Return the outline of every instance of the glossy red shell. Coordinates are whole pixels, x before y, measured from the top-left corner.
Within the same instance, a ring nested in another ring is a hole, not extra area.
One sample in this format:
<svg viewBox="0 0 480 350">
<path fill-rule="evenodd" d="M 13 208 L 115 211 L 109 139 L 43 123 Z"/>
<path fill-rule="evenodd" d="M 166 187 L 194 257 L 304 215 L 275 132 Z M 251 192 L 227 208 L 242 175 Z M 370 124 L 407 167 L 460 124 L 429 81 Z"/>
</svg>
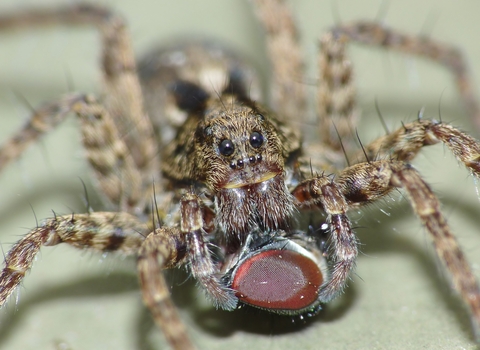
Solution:
<svg viewBox="0 0 480 350">
<path fill-rule="evenodd" d="M 236 296 L 243 302 L 250 305 L 265 309 L 288 310 L 302 310 L 315 303 L 318 297 L 319 289 L 323 281 L 323 275 L 315 261 L 297 252 L 289 250 L 267 250 L 251 257 L 240 265 L 235 274 L 232 287 L 236 292 Z"/>
</svg>

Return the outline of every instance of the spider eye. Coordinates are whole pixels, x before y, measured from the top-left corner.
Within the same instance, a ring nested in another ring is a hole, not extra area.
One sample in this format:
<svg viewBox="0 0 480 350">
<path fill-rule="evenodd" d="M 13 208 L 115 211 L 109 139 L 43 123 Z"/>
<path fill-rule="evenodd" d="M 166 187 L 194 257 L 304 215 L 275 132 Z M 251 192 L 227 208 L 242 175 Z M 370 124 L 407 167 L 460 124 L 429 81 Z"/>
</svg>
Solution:
<svg viewBox="0 0 480 350">
<path fill-rule="evenodd" d="M 252 132 L 249 139 L 250 143 L 254 148 L 258 148 L 262 146 L 264 140 L 263 135 L 258 132 Z"/>
<path fill-rule="evenodd" d="M 235 149 L 232 141 L 228 139 L 225 139 L 221 141 L 219 145 L 219 150 L 221 154 L 225 156 L 229 156 L 233 154 Z"/>
</svg>

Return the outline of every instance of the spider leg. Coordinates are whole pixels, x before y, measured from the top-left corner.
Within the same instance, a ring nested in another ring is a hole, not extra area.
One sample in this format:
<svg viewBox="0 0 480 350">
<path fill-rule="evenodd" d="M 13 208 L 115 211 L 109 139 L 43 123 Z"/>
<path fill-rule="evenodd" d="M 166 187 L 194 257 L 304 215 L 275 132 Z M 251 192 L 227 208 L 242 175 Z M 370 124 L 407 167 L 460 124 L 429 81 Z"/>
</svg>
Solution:
<svg viewBox="0 0 480 350">
<path fill-rule="evenodd" d="M 317 88 L 317 105 L 319 130 L 322 140 L 331 148 L 339 153 L 337 158 L 342 160 L 343 146 L 349 154 L 357 147 L 353 141 L 352 131 L 357 128 L 359 117 L 356 100 L 356 91 L 354 87 L 352 65 L 346 54 L 346 45 L 353 42 L 380 47 L 428 59 L 439 64 L 452 72 L 461 98 L 473 122 L 480 128 L 480 110 L 475 93 L 464 57 L 458 49 L 425 37 L 402 34 L 376 23 L 361 22 L 348 25 L 341 25 L 333 28 L 320 39 L 320 51 L 318 60 L 319 80 Z"/>
<path fill-rule="evenodd" d="M 189 257 L 190 270 L 193 276 L 204 289 L 216 307 L 220 307 L 227 310 L 232 310 L 236 307 L 238 299 L 234 296 L 233 291 L 221 284 L 217 276 L 219 271 L 213 263 L 212 257 L 205 240 L 204 222 L 201 201 L 194 193 L 186 193 L 182 198 L 180 207 L 181 213 L 180 231 L 185 235 L 187 244 L 187 254 Z"/>
<path fill-rule="evenodd" d="M 30 28 L 36 26 L 58 25 L 73 26 L 92 26 L 98 29 L 101 35 L 103 51 L 101 60 L 105 91 L 103 104 L 111 117 L 111 122 L 117 130 L 115 136 L 117 140 L 122 140 L 131 156 L 134 166 L 127 171 L 121 171 L 122 176 L 135 177 L 134 184 L 139 184 L 142 189 L 138 193 L 138 188 L 127 189 L 118 184 L 105 186 L 117 193 L 107 193 L 113 203 L 119 204 L 121 210 L 130 211 L 136 209 L 143 210 L 151 194 L 151 180 L 157 177 L 159 168 L 156 145 L 150 121 L 144 110 L 143 98 L 136 70 L 135 58 L 131 47 L 130 38 L 124 21 L 121 17 L 110 10 L 99 6 L 88 4 L 72 4 L 74 5 L 51 9 L 29 9 L 18 12 L 0 16 L 0 30 L 8 30 Z M 35 139 L 26 133 L 16 137 L 22 139 Z M 148 190 L 148 194 L 139 203 L 138 194 L 144 194 Z M 18 154 L 22 149 L 18 146 L 11 155 Z M 136 174 L 129 172 L 136 167 Z M 115 161 L 120 163 L 121 158 L 117 157 Z M 126 184 L 125 178 L 121 183 Z M 6 149 L 4 153 L 10 152 Z M 140 208 L 131 209 L 136 206 Z"/>
<path fill-rule="evenodd" d="M 480 108 L 476 96 L 474 87 L 465 57 L 459 49 L 446 43 L 442 43 L 425 36 L 403 34 L 377 23 L 369 22 L 360 22 L 336 27 L 332 29 L 332 34 L 337 37 L 342 37 L 348 40 L 372 46 L 383 47 L 403 53 L 424 58 L 437 63 L 451 72 L 453 76 L 459 92 L 467 111 L 475 125 L 480 129 Z"/>
<path fill-rule="evenodd" d="M 399 163 L 392 167 L 393 175 L 391 181 L 391 185 L 404 188 L 411 203 L 414 211 L 432 238 L 435 249 L 440 260 L 445 266 L 449 273 L 453 287 L 459 294 L 462 299 L 466 304 L 471 314 L 473 330 L 478 341 L 480 337 L 480 290 L 474 274 L 461 249 L 457 241 L 440 210 L 440 205 L 439 201 L 429 187 L 420 176 L 417 171 L 407 164 L 403 164 Z"/>
<path fill-rule="evenodd" d="M 29 145 L 35 142 L 44 134 L 55 128 L 71 112 L 75 113 L 80 119 L 84 145 L 87 157 L 95 172 L 100 188 L 110 201 L 124 211 L 132 212 L 139 207 L 143 208 L 151 193 L 151 186 L 142 183 L 142 176 L 134 161 L 109 112 L 92 97 L 79 94 L 71 94 L 53 102 L 48 103 L 35 111 L 25 126 L 0 147 L 0 170 L 13 160 L 18 158 Z"/>
<path fill-rule="evenodd" d="M 218 271 L 213 261 L 205 239 L 204 224 L 204 212 L 200 198 L 191 192 L 188 192 L 182 196 L 180 208 L 181 216 L 180 227 L 162 227 L 149 234 L 140 248 L 137 266 L 140 277 L 144 302 L 151 311 L 155 321 L 166 336 L 169 343 L 176 349 L 190 349 L 194 348 L 180 319 L 170 296 L 169 290 L 162 272 L 165 269 L 174 267 L 187 262 L 193 276 L 204 289 L 217 307 L 231 310 L 236 307 L 237 300 L 232 291 L 223 286 L 217 277 Z"/>
<path fill-rule="evenodd" d="M 320 175 L 312 179 L 304 181 L 295 188 L 292 193 L 297 200 L 300 206 L 304 206 L 317 205 L 327 213 L 327 222 L 330 226 L 329 245 L 331 250 L 330 254 L 333 265 L 331 268 L 331 274 L 329 279 L 321 288 L 319 295 L 319 300 L 325 303 L 333 299 L 341 293 L 346 284 L 349 274 L 355 266 L 355 262 L 358 254 L 357 239 L 351 227 L 351 223 L 346 214 L 348 209 L 348 204 L 341 187 L 330 178 L 324 175 Z"/>
<path fill-rule="evenodd" d="M 148 231 L 148 227 L 140 222 L 133 216 L 127 213 L 101 212 L 96 212 L 89 214 L 75 214 L 50 218 L 41 225 L 28 233 L 10 249 L 5 258 L 5 266 L 0 274 L 0 305 L 3 305 L 24 277 L 26 273 L 32 266 L 35 257 L 42 246 L 52 246 L 62 243 L 66 243 L 80 249 L 89 249 L 104 252 L 114 251 L 129 255 L 135 255 L 144 240 L 144 235 Z"/>
<path fill-rule="evenodd" d="M 176 349 L 194 349 L 194 347 L 170 297 L 170 293 L 163 274 L 163 269 L 175 266 L 184 256 L 186 249 L 186 243 L 182 237 L 184 237 L 177 228 L 168 228 L 162 227 L 149 234 L 143 243 L 140 249 L 137 264 L 144 302 L 149 309 L 156 323 L 163 331 L 170 345 Z"/>
<path fill-rule="evenodd" d="M 406 162 L 410 162 L 424 146 L 436 144 L 442 142 L 450 149 L 457 159 L 468 167 L 476 177 L 480 177 L 480 146 L 477 140 L 465 133 L 448 124 L 436 121 L 420 120 L 404 125 L 397 130 L 379 138 L 364 147 L 365 152 L 369 160 L 390 158 Z M 363 152 L 356 157 L 358 159 L 364 158 Z"/>
<path fill-rule="evenodd" d="M 346 43 L 349 41 L 344 37 L 337 37 L 330 33 L 326 33 L 321 39 L 318 60 L 319 80 L 317 84 L 317 93 L 316 103 L 319 135 L 325 145 L 338 153 L 337 158 L 344 162 L 342 147 L 345 147 L 347 154 L 355 145 L 351 136 L 352 132 L 358 123 L 359 115 L 356 98 L 356 90 L 354 82 L 354 78 L 353 67 L 346 54 Z"/>
<path fill-rule="evenodd" d="M 300 48 L 297 30 L 290 11 L 284 1 L 268 0 L 254 0 L 257 16 L 266 33 L 268 53 L 272 64 L 271 81 L 270 87 L 271 91 L 271 95 L 270 106 L 286 121 L 295 120 L 301 123 L 301 118 L 305 118 L 306 102 L 306 90 L 303 82 L 304 76 L 303 70 L 304 66 Z"/>
<path fill-rule="evenodd" d="M 319 298 L 323 303 L 330 300 L 342 291 L 350 272 L 354 267 L 355 258 L 357 254 L 357 242 L 346 214 L 347 210 L 375 201 L 390 193 L 394 188 L 399 187 L 404 189 L 415 213 L 419 218 L 432 239 L 438 257 L 444 264 L 450 276 L 453 286 L 467 305 L 472 316 L 474 330 L 477 336 L 480 330 L 480 291 L 474 275 L 443 215 L 440 210 L 440 203 L 430 188 L 411 165 L 400 161 L 392 160 L 381 160 L 365 163 L 359 163 L 347 168 L 339 174 L 335 181 L 329 179 L 323 175 L 300 183 L 292 193 L 302 206 L 317 205 L 327 213 L 329 223 L 331 227 L 331 258 L 333 263 L 331 279 L 322 287 Z"/>
</svg>

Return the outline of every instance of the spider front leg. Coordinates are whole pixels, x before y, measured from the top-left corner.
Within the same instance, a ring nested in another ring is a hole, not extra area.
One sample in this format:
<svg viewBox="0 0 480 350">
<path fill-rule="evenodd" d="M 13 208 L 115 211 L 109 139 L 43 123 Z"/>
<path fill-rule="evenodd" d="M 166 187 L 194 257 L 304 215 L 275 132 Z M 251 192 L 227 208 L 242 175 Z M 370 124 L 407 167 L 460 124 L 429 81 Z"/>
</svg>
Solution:
<svg viewBox="0 0 480 350">
<path fill-rule="evenodd" d="M 0 306 L 4 304 L 6 300 L 13 292 L 23 279 L 26 273 L 32 266 L 35 257 L 42 246 L 51 246 L 64 243 L 83 249 L 90 249 L 102 252 L 116 251 L 128 255 L 135 255 L 144 240 L 144 235 L 148 230 L 147 226 L 141 223 L 134 217 L 127 213 L 98 212 L 87 214 L 77 214 L 55 217 L 47 220 L 40 226 L 32 230 L 11 248 L 5 258 L 5 266 L 0 274 Z"/>
<path fill-rule="evenodd" d="M 224 309 L 233 310 L 237 304 L 237 298 L 233 295 L 233 291 L 222 285 L 217 277 L 218 271 L 213 262 L 205 236 L 204 225 L 204 212 L 200 198 L 192 193 L 188 192 L 182 196 L 180 208 L 181 218 L 180 227 L 164 227 L 157 229 L 147 237 L 139 252 L 138 266 L 144 302 L 149 308 L 157 324 L 164 332 L 170 344 L 176 349 L 190 349 L 194 348 L 172 302 L 162 271 L 185 263 L 189 265 L 190 272 L 194 278 L 206 292 L 215 305 Z"/>
<path fill-rule="evenodd" d="M 213 261 L 206 239 L 206 233 L 204 230 L 204 213 L 201 201 L 194 193 L 187 193 L 182 197 L 181 204 L 181 218 L 180 231 L 185 235 L 188 259 L 190 266 L 190 270 L 193 276 L 205 290 L 208 296 L 216 306 L 226 310 L 233 310 L 236 306 L 238 301 L 233 292 L 222 284 L 217 277 L 218 271 Z"/>
<path fill-rule="evenodd" d="M 324 175 L 321 175 L 317 177 L 303 182 L 296 187 L 292 193 L 297 200 L 300 206 L 306 206 L 317 205 L 323 209 L 327 214 L 327 222 L 330 227 L 330 235 L 331 259 L 333 264 L 330 277 L 327 283 L 322 286 L 319 295 L 319 300 L 324 303 L 328 302 L 336 297 L 343 289 L 350 273 L 355 266 L 355 262 L 358 254 L 358 243 L 355 235 L 351 227 L 351 223 L 346 214 L 348 209 L 348 204 L 341 187 L 330 178 Z"/>
<path fill-rule="evenodd" d="M 168 342 L 176 349 L 195 349 L 170 297 L 170 293 L 163 274 L 163 270 L 175 266 L 185 259 L 186 243 L 183 236 L 177 228 L 167 228 L 163 227 L 155 230 L 145 240 L 139 252 L 138 260 L 137 264 L 144 302 L 149 309 L 158 327 L 163 330 Z"/>
<path fill-rule="evenodd" d="M 371 160 L 390 158 L 406 162 L 412 161 L 424 146 L 437 144 L 441 142 L 445 144 L 459 161 L 466 166 L 476 177 L 480 177 L 480 146 L 477 140 L 467 134 L 448 124 L 432 120 L 422 120 L 419 114 L 419 119 L 413 123 L 404 124 L 397 130 L 375 140 L 363 148 L 363 152 L 359 152 L 356 159 L 364 159 L 365 156 Z"/>
<path fill-rule="evenodd" d="M 345 213 L 347 209 L 356 207 L 373 202 L 385 196 L 395 188 L 400 188 L 404 189 L 415 213 L 420 220 L 432 239 L 437 255 L 444 264 L 448 272 L 454 288 L 466 304 L 472 316 L 474 332 L 478 336 L 480 329 L 480 290 L 475 277 L 457 241 L 440 210 L 440 203 L 430 188 L 411 165 L 400 161 L 392 160 L 378 160 L 354 165 L 341 172 L 336 180 L 330 180 L 323 175 L 303 182 L 293 190 L 293 194 L 302 206 L 317 205 L 327 213 L 331 227 L 331 239 L 332 279 L 323 287 L 319 296 L 321 301 L 328 301 L 342 291 L 349 273 L 354 266 L 356 254 L 356 240 Z"/>
</svg>

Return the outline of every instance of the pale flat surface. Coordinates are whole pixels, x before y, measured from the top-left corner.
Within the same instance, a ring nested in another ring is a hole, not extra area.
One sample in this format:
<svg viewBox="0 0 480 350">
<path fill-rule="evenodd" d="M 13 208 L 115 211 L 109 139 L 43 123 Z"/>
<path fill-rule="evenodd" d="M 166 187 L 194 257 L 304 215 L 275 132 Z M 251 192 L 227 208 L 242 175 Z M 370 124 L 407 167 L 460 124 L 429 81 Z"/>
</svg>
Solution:
<svg viewBox="0 0 480 350">
<path fill-rule="evenodd" d="M 192 336 L 200 349 L 475 349 L 466 312 L 443 280 L 440 266 L 434 257 L 429 240 L 405 201 L 400 198 L 399 203 L 381 203 L 370 207 L 361 214 L 354 213 L 362 246 L 357 271 L 344 296 L 327 306 L 325 311 L 302 327 L 298 319 L 294 325 L 287 319 L 277 319 L 255 313 L 214 311 L 179 272 L 173 280 L 175 299 Z M 32 271 L 19 291 L 19 303 L 12 298 L 7 308 L 0 310 L 0 349 L 55 349 L 59 343 L 76 350 L 99 349 L 166 349 L 163 336 L 153 325 L 141 302 L 133 261 L 118 262 L 114 257 L 104 258 L 63 246 L 43 249 Z M 0 141 L 24 123 L 28 110 L 15 95 L 20 94 L 33 106 L 67 92 L 70 80 L 77 91 L 98 92 L 98 44 L 93 31 L 57 29 L 47 31 L 34 30 L 0 36 Z M 36 222 L 31 207 L 39 219 L 52 215 L 51 210 L 61 213 L 84 212 L 82 178 L 93 193 L 86 165 L 82 158 L 75 120 L 70 120 L 0 175 L 0 242 L 4 252 Z M 450 121 L 475 135 L 464 112 L 458 105 L 455 89 L 448 74 L 434 66 L 377 50 L 356 50 L 355 64 L 358 69 L 359 91 L 366 121 L 359 132 L 364 141 L 383 134 L 373 103 L 378 100 L 384 117 L 391 129 L 399 127 L 401 121 L 412 120 L 421 107 L 427 106 L 427 117 L 437 118 L 440 100 L 443 120 Z M 119 10 L 129 21 L 137 53 L 144 53 L 148 47 L 180 33 L 213 36 L 228 42 L 253 60 L 260 69 L 267 67 L 260 28 L 254 21 L 246 1 L 119 1 L 107 0 L 102 2 Z M 461 47 L 471 63 L 474 77 L 480 77 L 480 47 L 478 43 L 480 4 L 476 1 L 429 1 L 390 1 L 387 14 L 382 17 L 385 23 L 411 33 L 424 31 L 434 37 Z M 445 212 L 479 278 L 480 254 L 480 235 L 478 228 L 480 205 L 473 180 L 441 145 L 425 151 L 415 163 L 442 199 Z M 313 5 L 310 0 L 294 1 L 296 15 L 300 22 L 309 64 L 314 65 L 317 37 L 335 22 L 331 13 L 338 13 L 341 21 L 375 18 L 383 1 L 323 1 Z M 2 1 L 0 12 L 22 5 L 33 5 L 32 1 Z M 94 208 L 100 210 L 101 206 L 94 202 Z M 313 70 L 310 81 L 315 82 Z"/>
</svg>

